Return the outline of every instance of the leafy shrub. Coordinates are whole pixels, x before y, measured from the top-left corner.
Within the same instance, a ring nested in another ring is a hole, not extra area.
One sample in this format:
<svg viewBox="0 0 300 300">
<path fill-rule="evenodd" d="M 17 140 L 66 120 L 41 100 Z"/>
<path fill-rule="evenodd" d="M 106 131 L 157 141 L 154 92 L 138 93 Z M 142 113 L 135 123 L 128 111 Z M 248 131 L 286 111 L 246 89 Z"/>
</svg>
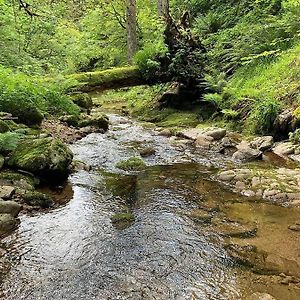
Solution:
<svg viewBox="0 0 300 300">
<path fill-rule="evenodd" d="M 300 129 L 296 129 L 296 131 L 292 132 L 289 133 L 289 140 L 294 144 L 299 144 L 300 142 Z"/>
<path fill-rule="evenodd" d="M 250 132 L 258 134 L 266 134 L 271 133 L 273 128 L 274 122 L 278 115 L 280 111 L 281 107 L 280 103 L 276 100 L 270 99 L 271 100 L 259 101 L 258 101 L 248 117 L 246 126 L 247 125 L 248 127 Z"/>
<path fill-rule="evenodd" d="M 79 109 L 64 93 L 66 85 L 61 78 L 58 82 L 52 81 L 42 81 L 32 77 L 30 77 L 21 73 L 14 73 L 9 69 L 5 68 L 0 65 L 0 111 L 11 113 L 13 116 L 18 117 L 19 121 L 29 125 L 38 124 L 42 121 L 44 114 L 48 113 L 52 115 L 69 114 L 79 114 Z"/>
<path fill-rule="evenodd" d="M 14 150 L 15 149 L 22 138 L 22 134 L 14 132 L 8 132 L 4 133 L 0 133 L 0 153 L 4 153 L 5 154 Z"/>
<path fill-rule="evenodd" d="M 147 80 L 155 79 L 155 78 L 159 76 L 159 72 L 161 67 L 161 63 L 160 62 L 167 54 L 167 48 L 164 44 L 160 43 L 157 44 L 153 43 L 149 43 L 144 46 L 143 49 L 137 52 L 134 58 L 134 62 L 138 67 L 143 77 Z"/>
</svg>

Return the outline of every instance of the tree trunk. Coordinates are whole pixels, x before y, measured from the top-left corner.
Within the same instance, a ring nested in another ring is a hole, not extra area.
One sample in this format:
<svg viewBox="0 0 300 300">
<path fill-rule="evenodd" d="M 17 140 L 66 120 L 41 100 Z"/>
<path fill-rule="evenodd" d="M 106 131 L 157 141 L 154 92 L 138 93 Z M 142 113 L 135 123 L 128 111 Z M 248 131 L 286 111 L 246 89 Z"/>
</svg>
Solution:
<svg viewBox="0 0 300 300">
<path fill-rule="evenodd" d="M 168 19 L 169 17 L 169 0 L 157 0 L 157 4 L 158 12 L 159 17 L 164 17 L 162 18 Z"/>
<path fill-rule="evenodd" d="M 133 58 L 138 48 L 137 37 L 137 27 L 136 6 L 136 0 L 127 0 L 127 34 L 128 54 L 128 63 L 132 65 Z"/>
</svg>

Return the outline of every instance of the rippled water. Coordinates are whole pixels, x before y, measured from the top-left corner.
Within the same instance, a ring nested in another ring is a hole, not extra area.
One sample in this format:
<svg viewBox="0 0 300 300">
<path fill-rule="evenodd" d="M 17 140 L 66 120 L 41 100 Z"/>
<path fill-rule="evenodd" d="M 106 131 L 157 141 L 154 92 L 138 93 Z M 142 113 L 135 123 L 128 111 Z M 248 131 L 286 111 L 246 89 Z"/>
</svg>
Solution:
<svg viewBox="0 0 300 300">
<path fill-rule="evenodd" d="M 76 158 L 94 166 L 92 172 L 81 171 L 71 176 L 74 194 L 73 199 L 66 205 L 47 213 L 42 212 L 32 216 L 21 216 L 21 225 L 15 233 L 4 241 L 7 247 L 12 268 L 4 283 L 5 299 L 51 299 L 55 300 L 84 299 L 200 299 L 205 300 L 240 299 L 239 275 L 241 271 L 230 267 L 231 263 L 222 247 L 221 238 L 212 232 L 208 226 L 196 224 L 189 216 L 190 211 L 197 208 L 197 203 L 213 199 L 222 201 L 229 194 L 215 183 L 209 183 L 210 192 L 205 193 L 209 175 L 214 171 L 210 162 L 199 155 L 194 155 L 192 148 L 182 146 L 180 142 L 172 147 L 168 138 L 160 136 L 153 131 L 145 129 L 127 119 L 111 115 L 112 129 L 106 134 L 92 134 L 72 146 Z M 115 167 L 116 163 L 137 154 L 140 148 L 150 145 L 156 149 L 156 155 L 145 160 L 148 166 L 145 171 L 135 174 L 124 174 Z M 135 216 L 135 223 L 124 229 L 114 227 L 110 217 L 121 210 L 125 203 L 130 206 Z"/>
</svg>

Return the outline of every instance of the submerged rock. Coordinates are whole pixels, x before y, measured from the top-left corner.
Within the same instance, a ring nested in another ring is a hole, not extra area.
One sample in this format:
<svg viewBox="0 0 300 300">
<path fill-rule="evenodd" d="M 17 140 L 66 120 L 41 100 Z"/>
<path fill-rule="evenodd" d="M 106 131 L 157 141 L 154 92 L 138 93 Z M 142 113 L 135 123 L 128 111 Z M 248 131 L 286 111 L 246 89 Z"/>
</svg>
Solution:
<svg viewBox="0 0 300 300">
<path fill-rule="evenodd" d="M 116 166 L 116 167 L 125 171 L 139 171 L 144 169 L 146 165 L 144 161 L 141 158 L 137 157 L 132 157 L 127 160 L 119 162 Z"/>
<path fill-rule="evenodd" d="M 155 155 L 156 151 L 155 149 L 151 147 L 146 147 L 148 148 L 145 148 L 141 150 L 140 149 L 140 153 L 141 157 L 148 157 L 154 155 Z"/>
<path fill-rule="evenodd" d="M 207 211 L 200 209 L 196 209 L 191 212 L 190 216 L 195 222 L 204 223 L 210 223 L 212 219 L 212 215 L 207 212 Z"/>
<path fill-rule="evenodd" d="M 22 207 L 21 205 L 13 201 L 4 201 L 0 200 L 0 214 L 9 214 L 13 216 L 14 217 L 16 217 L 19 213 L 21 211 Z"/>
<path fill-rule="evenodd" d="M 256 293 L 252 294 L 249 298 L 246 299 L 249 300 L 277 300 L 274 297 L 269 294 L 265 293 Z"/>
<path fill-rule="evenodd" d="M 214 228 L 215 231 L 221 235 L 228 237 L 245 238 L 249 238 L 257 235 L 257 226 L 254 224 L 242 224 L 235 222 L 229 222 L 227 223 L 218 223 Z"/>
<path fill-rule="evenodd" d="M 118 229 L 123 230 L 121 229 L 125 229 L 129 227 L 134 223 L 135 219 L 135 218 L 132 212 L 121 212 L 123 213 L 118 213 L 112 216 L 111 219 L 112 224 Z"/>
<path fill-rule="evenodd" d="M 69 167 L 72 162 L 73 155 L 70 149 L 60 141 L 52 138 L 44 138 L 42 139 L 26 140 L 20 143 L 16 149 L 13 152 L 8 162 L 9 166 L 16 169 L 21 169 L 51 181 L 58 181 L 66 178 L 69 173 Z"/>
<path fill-rule="evenodd" d="M 39 192 L 33 191 L 31 192 L 26 192 L 22 197 L 25 203 L 31 206 L 38 206 L 42 208 L 48 208 L 52 206 L 53 204 L 52 198 L 47 195 Z"/>
</svg>

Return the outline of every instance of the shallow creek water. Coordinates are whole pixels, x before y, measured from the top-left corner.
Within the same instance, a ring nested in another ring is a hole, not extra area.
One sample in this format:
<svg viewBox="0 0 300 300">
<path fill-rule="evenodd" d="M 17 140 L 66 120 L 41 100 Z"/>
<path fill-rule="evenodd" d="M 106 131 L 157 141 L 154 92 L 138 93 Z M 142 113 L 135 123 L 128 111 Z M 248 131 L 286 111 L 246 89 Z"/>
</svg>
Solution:
<svg viewBox="0 0 300 300">
<path fill-rule="evenodd" d="M 190 216 L 191 212 L 199 207 L 199 203 L 216 202 L 222 206 L 223 214 L 227 214 L 233 218 L 240 218 L 261 223 L 260 238 L 252 239 L 251 244 L 264 244 L 269 248 L 270 234 L 274 234 L 274 241 L 280 244 L 285 239 L 290 242 L 287 251 L 295 251 L 297 257 L 296 237 L 287 232 L 287 224 L 298 219 L 299 210 L 291 210 L 261 203 L 250 202 L 245 198 L 236 195 L 211 179 L 218 168 L 225 164 L 221 157 L 211 160 L 183 144 L 171 144 L 168 138 L 160 136 L 154 130 L 146 129 L 128 119 L 115 115 L 110 115 L 111 129 L 107 134 L 92 134 L 71 146 L 76 158 L 93 166 L 92 172 L 80 171 L 71 176 L 70 183 L 73 189 L 71 201 L 57 209 L 47 212 L 41 212 L 32 216 L 22 215 L 20 225 L 16 232 L 2 242 L 8 250 L 7 258 L 11 265 L 11 269 L 3 284 L 4 295 L 5 299 L 50 299 L 55 300 L 100 299 L 197 299 L 208 300 L 244 299 L 254 291 L 270 292 L 279 299 L 300 299 L 300 292 L 286 286 L 266 284 L 262 281 L 256 284 L 250 284 L 257 279 L 249 270 L 236 265 L 232 262 L 224 247 L 224 239 L 208 225 L 196 223 Z M 144 159 L 147 165 L 145 170 L 136 174 L 126 174 L 115 167 L 118 162 L 138 154 L 140 149 L 146 146 L 152 146 L 156 151 L 156 155 Z M 125 204 L 131 208 L 136 220 L 129 226 L 122 228 L 115 227 L 111 221 L 111 217 L 122 209 Z M 261 238 L 265 231 L 269 239 Z"/>
</svg>

